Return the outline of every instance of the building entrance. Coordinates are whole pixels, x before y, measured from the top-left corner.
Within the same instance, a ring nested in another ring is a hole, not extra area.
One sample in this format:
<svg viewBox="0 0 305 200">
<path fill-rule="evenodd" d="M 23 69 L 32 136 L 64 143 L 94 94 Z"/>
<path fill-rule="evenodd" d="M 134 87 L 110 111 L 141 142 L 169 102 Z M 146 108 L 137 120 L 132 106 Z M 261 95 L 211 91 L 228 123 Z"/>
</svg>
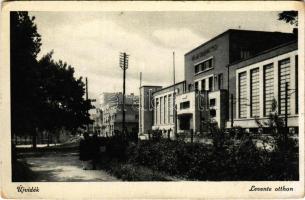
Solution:
<svg viewBox="0 0 305 200">
<path fill-rule="evenodd" d="M 191 128 L 191 124 L 192 114 L 182 114 L 184 115 L 179 115 L 179 129 L 182 130 L 190 130 Z"/>
</svg>

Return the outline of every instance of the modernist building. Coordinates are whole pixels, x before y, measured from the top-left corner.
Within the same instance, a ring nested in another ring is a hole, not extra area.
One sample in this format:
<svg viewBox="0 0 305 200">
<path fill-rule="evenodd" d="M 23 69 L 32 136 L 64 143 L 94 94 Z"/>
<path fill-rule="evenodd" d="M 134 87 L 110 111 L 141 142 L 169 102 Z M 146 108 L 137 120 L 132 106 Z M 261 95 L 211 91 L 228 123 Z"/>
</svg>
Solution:
<svg viewBox="0 0 305 200">
<path fill-rule="evenodd" d="M 273 48 L 278 48 L 278 46 L 296 40 L 296 35 L 292 33 L 266 32 L 257 31 L 235 30 L 230 29 L 185 54 L 185 61 L 184 70 L 185 80 L 177 84 L 159 90 L 153 93 L 153 97 L 154 111 L 149 114 L 153 116 L 153 124 L 152 129 L 158 129 L 166 132 L 174 130 L 173 108 L 176 108 L 177 119 L 176 123 L 177 127 L 177 133 L 192 130 L 195 132 L 204 132 L 208 131 L 208 124 L 213 123 L 220 128 L 224 128 L 228 127 L 229 115 L 235 107 L 230 109 L 229 95 L 233 94 L 236 100 L 236 77 L 238 72 L 247 68 L 242 66 L 241 61 L 246 60 L 255 60 L 254 57 L 268 51 Z M 241 68 L 237 70 L 237 62 Z M 245 82 L 245 76 L 240 79 Z M 242 106 L 242 110 L 237 112 L 245 112 Z M 241 95 L 245 95 L 242 90 Z M 238 120 L 241 118 L 236 118 L 233 120 Z M 141 98 L 146 98 L 142 95 Z"/>
<path fill-rule="evenodd" d="M 115 134 L 115 132 L 122 132 L 123 108 L 122 101 L 123 103 L 123 97 L 122 93 L 104 93 L 100 95 L 100 118 L 102 119 L 101 130 L 101 134 L 104 136 L 111 136 Z M 132 132 L 137 133 L 138 131 L 139 114 L 138 110 L 139 104 L 139 97 L 132 94 L 129 95 L 125 95 L 125 126 L 128 132 Z"/>
</svg>

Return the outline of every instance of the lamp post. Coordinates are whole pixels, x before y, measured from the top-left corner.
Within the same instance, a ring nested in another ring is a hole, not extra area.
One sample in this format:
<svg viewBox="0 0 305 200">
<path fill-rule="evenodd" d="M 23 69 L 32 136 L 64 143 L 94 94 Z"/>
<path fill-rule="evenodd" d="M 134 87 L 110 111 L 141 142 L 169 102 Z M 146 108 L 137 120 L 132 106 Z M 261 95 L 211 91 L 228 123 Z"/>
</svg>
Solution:
<svg viewBox="0 0 305 200">
<path fill-rule="evenodd" d="M 126 75 L 126 71 L 128 68 L 128 59 L 129 55 L 128 55 L 124 52 L 125 53 L 120 53 L 120 68 L 123 69 L 123 90 L 122 107 L 122 112 L 123 116 L 122 123 L 122 133 L 125 134 L 125 127 L 126 129 L 125 124 L 125 83 Z"/>
</svg>

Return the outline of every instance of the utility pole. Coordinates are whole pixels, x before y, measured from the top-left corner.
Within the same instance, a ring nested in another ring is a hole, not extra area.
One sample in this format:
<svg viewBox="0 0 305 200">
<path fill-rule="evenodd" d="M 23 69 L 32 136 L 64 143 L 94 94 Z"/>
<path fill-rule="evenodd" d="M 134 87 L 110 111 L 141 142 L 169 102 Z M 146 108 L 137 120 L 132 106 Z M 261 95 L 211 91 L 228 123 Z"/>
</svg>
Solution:
<svg viewBox="0 0 305 200">
<path fill-rule="evenodd" d="M 140 83 L 139 92 L 140 96 L 139 101 L 139 133 L 142 133 L 142 123 L 141 125 L 142 119 L 142 96 L 141 92 L 142 82 L 142 72 L 140 72 Z"/>
<path fill-rule="evenodd" d="M 176 103 L 175 104 L 176 96 L 176 88 L 175 81 L 176 83 L 175 78 L 175 52 L 173 52 L 173 83 L 174 87 L 173 98 L 173 112 L 174 128 L 174 133 L 177 137 L 177 118 Z"/>
<path fill-rule="evenodd" d="M 129 55 L 128 55 L 124 52 L 125 53 L 120 53 L 120 66 L 123 70 L 123 89 L 122 108 L 123 106 L 122 111 L 123 116 L 122 125 L 122 132 L 125 136 L 125 128 L 126 130 L 125 121 L 125 83 L 126 75 L 126 71 L 128 68 L 128 59 Z"/>
</svg>

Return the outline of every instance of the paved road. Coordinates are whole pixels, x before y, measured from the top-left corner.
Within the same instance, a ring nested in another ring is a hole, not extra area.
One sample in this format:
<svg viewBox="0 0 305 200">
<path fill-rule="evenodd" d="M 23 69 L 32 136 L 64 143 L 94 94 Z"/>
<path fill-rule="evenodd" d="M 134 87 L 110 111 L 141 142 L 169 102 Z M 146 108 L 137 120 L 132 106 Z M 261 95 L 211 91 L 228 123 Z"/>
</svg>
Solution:
<svg viewBox="0 0 305 200">
<path fill-rule="evenodd" d="M 43 156 L 25 155 L 23 159 L 29 164 L 32 171 L 37 175 L 34 181 L 59 182 L 88 182 L 109 181 L 117 181 L 119 180 L 110 175 L 106 172 L 100 169 L 96 170 L 83 170 L 81 162 L 78 159 L 78 153 L 60 153 L 52 153 L 44 154 Z"/>
</svg>

